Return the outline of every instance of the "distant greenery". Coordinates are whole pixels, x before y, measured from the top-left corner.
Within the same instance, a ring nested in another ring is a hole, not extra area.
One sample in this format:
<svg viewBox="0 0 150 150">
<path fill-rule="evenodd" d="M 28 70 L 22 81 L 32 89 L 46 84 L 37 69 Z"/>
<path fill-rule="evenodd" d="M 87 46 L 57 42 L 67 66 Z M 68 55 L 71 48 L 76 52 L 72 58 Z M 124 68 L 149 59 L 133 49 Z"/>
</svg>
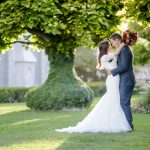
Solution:
<svg viewBox="0 0 150 150">
<path fill-rule="evenodd" d="M 137 85 L 136 86 L 134 92 L 134 97 L 133 95 L 132 103 L 133 111 L 138 112 L 146 113 L 150 113 L 150 89 L 141 84 Z M 147 82 L 149 81 L 144 81 Z"/>
<path fill-rule="evenodd" d="M 142 42 L 139 42 L 135 45 L 133 46 L 134 56 L 134 63 L 135 65 L 140 64 L 141 65 L 148 64 L 150 61 L 150 42 L 146 44 L 146 41 Z"/>
<path fill-rule="evenodd" d="M 130 21 L 128 27 L 129 25 L 129 28 L 137 32 L 138 32 L 138 36 L 144 39 L 145 39 L 150 42 L 150 24 L 146 27 L 140 23 L 135 21 Z"/>
<path fill-rule="evenodd" d="M 129 23 L 129 29 L 133 30 L 138 33 L 138 40 L 137 44 L 133 46 L 134 56 L 134 63 L 135 65 L 139 64 L 143 65 L 144 64 L 148 64 L 150 61 L 150 26 L 146 27 L 137 22 L 132 21 L 130 22 Z"/>
<path fill-rule="evenodd" d="M 106 91 L 106 85 L 104 81 L 100 81 L 98 82 L 88 82 L 87 85 L 93 90 L 95 98 L 96 97 L 98 96 L 99 97 L 103 95 Z"/>
<path fill-rule="evenodd" d="M 81 47 L 80 47 L 76 49 L 75 54 L 75 60 L 74 62 L 76 71 L 79 77 L 84 81 L 89 82 L 87 81 L 99 80 L 97 76 L 96 75 L 96 62 L 97 64 L 96 59 L 97 61 L 96 56 L 96 52 L 95 50 L 91 50 L 87 48 Z"/>
<path fill-rule="evenodd" d="M 125 16 L 136 21 L 137 22 L 142 22 L 142 23 L 147 25 L 148 24 L 150 23 L 150 11 L 149 13 L 150 7 L 150 1 L 148 0 L 125 0 L 123 1 L 125 5 L 124 9 L 125 7 L 127 14 L 126 12 Z"/>
<path fill-rule="evenodd" d="M 25 94 L 32 88 L 20 87 L 22 88 L 18 87 L 20 88 L 0 88 L 0 103 L 9 103 L 18 102 L 22 102 L 26 100 L 24 98 Z"/>
</svg>

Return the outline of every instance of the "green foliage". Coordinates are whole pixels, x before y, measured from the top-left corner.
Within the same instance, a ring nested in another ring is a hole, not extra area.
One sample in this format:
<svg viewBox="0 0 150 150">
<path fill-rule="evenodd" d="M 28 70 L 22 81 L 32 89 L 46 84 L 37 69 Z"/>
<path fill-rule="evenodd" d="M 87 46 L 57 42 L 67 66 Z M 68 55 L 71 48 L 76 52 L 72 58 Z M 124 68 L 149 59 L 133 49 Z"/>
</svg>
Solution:
<svg viewBox="0 0 150 150">
<path fill-rule="evenodd" d="M 83 81 L 87 81 L 86 82 L 90 80 L 93 80 L 97 78 L 96 75 L 96 67 L 93 66 L 96 66 L 96 57 L 94 53 L 96 52 L 89 49 L 82 47 L 78 47 L 80 48 L 76 48 L 75 53 L 75 59 L 74 63 L 75 65 L 75 69 L 77 73 Z"/>
<path fill-rule="evenodd" d="M 138 112 L 146 113 L 150 113 L 150 89 L 145 87 L 141 85 L 137 85 L 139 86 L 136 86 L 136 90 L 135 93 L 136 95 L 134 99 L 132 107 L 133 107 L 133 111 Z M 147 80 L 146 82 L 148 82 Z"/>
<path fill-rule="evenodd" d="M 103 81 L 99 82 L 90 82 L 86 84 L 93 90 L 94 94 L 94 96 L 99 97 L 105 94 L 106 90 L 106 87 L 105 82 L 101 82 Z"/>
<path fill-rule="evenodd" d="M 127 13 L 125 15 L 130 18 L 134 19 L 134 20 L 142 22 L 144 24 L 149 24 L 150 22 L 150 1 L 148 0 L 127 0 L 123 1 L 125 2 L 125 8 Z"/>
<path fill-rule="evenodd" d="M 119 23 L 119 18 L 114 14 L 123 7 L 122 3 L 118 0 L 113 1 L 111 0 L 101 0 L 103 1 L 95 0 L 86 0 L 88 1 L 75 0 L 77 1 L 71 0 L 64 1 L 60 0 L 43 0 L 39 1 L 33 0 L 7 0 L 0 3 L 0 15 L 1 13 L 0 24 L 1 27 L 0 32 L 0 42 L 1 50 L 4 49 L 19 38 L 20 35 L 28 31 L 31 35 L 27 40 L 37 44 L 40 49 L 42 45 L 45 49 L 49 46 L 49 50 L 60 51 L 64 53 L 68 53 L 70 49 L 72 50 L 79 45 L 91 46 L 101 39 L 102 39 L 112 32 L 115 25 Z"/>
<path fill-rule="evenodd" d="M 137 44 L 133 46 L 134 56 L 134 63 L 135 65 L 139 64 L 143 64 L 141 65 L 148 63 L 149 63 L 150 59 L 150 27 L 146 27 L 137 22 L 131 21 L 130 21 L 128 26 L 129 28 L 130 29 L 138 33 L 138 42 Z"/>
<path fill-rule="evenodd" d="M 133 111 L 138 112 L 146 113 L 150 113 L 150 87 L 149 89 L 150 85 L 150 81 L 148 80 L 143 80 L 139 82 L 138 81 L 135 87 L 134 94 L 135 95 L 132 102 Z"/>
<path fill-rule="evenodd" d="M 34 91 L 29 92 L 27 95 L 26 102 L 27 102 L 27 106 L 36 110 L 58 110 L 64 108 L 85 107 L 90 103 L 93 98 L 92 96 L 91 98 L 92 92 L 90 88 L 89 88 L 84 84 L 80 85 L 72 84 L 72 82 L 66 83 L 59 83 L 57 82 L 54 86 L 50 86 L 46 85 L 39 88 Z"/>
<path fill-rule="evenodd" d="M 144 102 L 142 103 L 146 104 L 150 104 L 150 89 L 145 89 L 147 90 L 144 89 L 141 94 L 142 94 L 142 99 L 144 99 Z"/>
<path fill-rule="evenodd" d="M 131 23 L 130 21 L 128 26 L 131 30 L 135 30 L 133 31 L 138 32 L 138 36 L 141 38 L 145 39 L 150 42 L 150 27 L 148 26 L 149 27 L 145 27 L 145 26 L 140 24 L 140 23 L 133 21 L 135 22 L 132 21 Z"/>
<path fill-rule="evenodd" d="M 48 85 L 44 85 L 44 87 L 37 89 L 37 92 L 35 88 L 31 90 L 31 94 L 29 93 L 28 93 L 26 101 L 28 106 L 35 109 L 48 110 L 53 109 L 55 110 L 60 109 L 64 107 L 83 107 L 90 104 L 91 102 L 91 93 L 94 92 L 94 96 L 100 97 L 101 96 L 106 92 L 106 87 L 105 82 L 90 82 L 86 84 L 93 90 L 91 91 L 86 85 L 79 81 L 78 82 L 82 85 L 73 84 L 73 87 L 71 82 L 63 81 L 63 83 L 59 83 L 56 85 L 52 87 L 48 87 Z M 35 92 L 32 91 L 35 90 Z M 36 100 L 36 101 L 34 100 L 35 98 Z M 34 95 L 35 97 L 32 96 Z"/>
<path fill-rule="evenodd" d="M 138 42 L 140 43 L 137 43 L 137 44 L 133 46 L 134 56 L 134 62 L 135 66 L 137 64 L 144 64 L 149 63 L 150 59 L 150 44 L 147 45 L 143 43 Z"/>
<path fill-rule="evenodd" d="M 6 103 L 10 102 L 11 98 L 13 103 L 13 101 L 17 102 L 21 102 L 24 101 L 25 92 L 26 94 L 28 92 L 30 88 L 0 88 L 0 103 Z"/>
<path fill-rule="evenodd" d="M 4 50 L 13 43 L 18 42 L 19 36 L 29 31 L 30 35 L 25 37 L 26 41 L 20 43 L 32 44 L 36 45 L 37 48 L 41 49 L 45 49 L 50 61 L 50 65 L 51 69 L 47 80 L 45 84 L 40 88 L 28 94 L 27 99 L 27 104 L 32 108 L 45 110 L 50 109 L 59 109 L 66 105 L 69 106 L 82 104 L 87 105 L 88 101 L 92 100 L 93 95 L 92 91 L 81 81 L 74 76 L 73 69 L 73 63 L 74 57 L 72 57 L 73 52 L 76 47 L 80 45 L 91 47 L 97 45 L 98 41 L 107 37 L 109 33 L 113 32 L 114 28 L 120 21 L 119 17 L 115 13 L 123 7 L 122 3 L 118 0 L 113 1 L 111 0 L 69 0 L 65 1 L 59 0 L 39 0 L 41 1 L 33 0 L 8 0 L 0 2 L 0 15 L 1 13 L 0 22 L 0 50 Z"/>
</svg>

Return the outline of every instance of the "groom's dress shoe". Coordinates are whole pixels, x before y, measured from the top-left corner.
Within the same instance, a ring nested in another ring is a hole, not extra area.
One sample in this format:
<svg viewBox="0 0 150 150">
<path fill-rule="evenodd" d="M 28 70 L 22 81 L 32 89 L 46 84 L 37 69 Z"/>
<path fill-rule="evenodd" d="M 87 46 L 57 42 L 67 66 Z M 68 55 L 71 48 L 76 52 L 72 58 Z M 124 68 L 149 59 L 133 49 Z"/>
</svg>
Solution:
<svg viewBox="0 0 150 150">
<path fill-rule="evenodd" d="M 132 131 L 134 131 L 134 126 L 132 124 L 131 127 Z"/>
<path fill-rule="evenodd" d="M 130 128 L 131 126 L 131 130 L 127 132 L 133 132 L 134 131 L 134 127 L 131 123 Z"/>
</svg>

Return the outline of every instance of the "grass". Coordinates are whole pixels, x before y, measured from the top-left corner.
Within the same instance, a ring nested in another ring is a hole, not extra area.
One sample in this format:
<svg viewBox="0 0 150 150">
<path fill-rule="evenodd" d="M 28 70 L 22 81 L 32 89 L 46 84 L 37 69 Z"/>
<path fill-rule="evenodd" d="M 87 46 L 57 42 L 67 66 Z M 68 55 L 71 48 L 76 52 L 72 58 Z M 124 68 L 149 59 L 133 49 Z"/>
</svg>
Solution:
<svg viewBox="0 0 150 150">
<path fill-rule="evenodd" d="M 146 114 L 142 114 L 134 113 L 133 116 L 134 118 L 135 132 L 111 134 L 107 133 L 108 134 L 102 133 L 87 133 L 81 134 L 75 133 L 71 134 L 67 133 L 56 133 L 53 129 L 58 128 L 66 127 L 70 125 L 75 125 L 79 121 L 94 107 L 97 102 L 98 98 L 96 98 L 88 109 L 76 112 L 59 111 L 55 112 L 39 112 L 41 111 L 36 112 L 27 108 L 24 103 L 4 104 L 0 104 L 0 150 L 146 150 L 150 149 L 150 115 Z"/>
</svg>

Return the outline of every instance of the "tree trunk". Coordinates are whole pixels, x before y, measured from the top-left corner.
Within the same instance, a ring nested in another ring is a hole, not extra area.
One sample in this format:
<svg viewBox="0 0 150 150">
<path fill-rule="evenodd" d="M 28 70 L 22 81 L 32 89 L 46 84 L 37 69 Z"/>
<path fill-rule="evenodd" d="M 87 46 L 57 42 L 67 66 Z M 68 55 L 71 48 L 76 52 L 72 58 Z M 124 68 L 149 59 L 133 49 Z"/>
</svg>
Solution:
<svg viewBox="0 0 150 150">
<path fill-rule="evenodd" d="M 52 52 L 46 51 L 50 62 L 50 69 L 49 73 L 48 78 L 44 84 L 40 87 L 29 92 L 26 97 L 27 106 L 28 106 L 37 110 L 56 110 L 61 109 L 65 107 L 69 108 L 78 107 L 85 107 L 90 103 L 93 98 L 93 91 L 88 87 L 86 85 L 77 75 L 74 68 L 74 55 L 72 50 L 67 56 L 61 53 Z"/>
</svg>

